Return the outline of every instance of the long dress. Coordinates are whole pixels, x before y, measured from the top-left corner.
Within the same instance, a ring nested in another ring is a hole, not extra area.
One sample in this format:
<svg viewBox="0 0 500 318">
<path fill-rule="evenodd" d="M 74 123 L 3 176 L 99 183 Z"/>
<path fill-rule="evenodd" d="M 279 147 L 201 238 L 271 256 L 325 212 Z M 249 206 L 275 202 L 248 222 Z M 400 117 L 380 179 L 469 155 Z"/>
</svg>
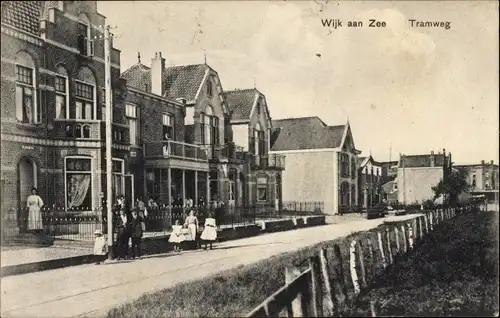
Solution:
<svg viewBox="0 0 500 318">
<path fill-rule="evenodd" d="M 28 220 L 27 229 L 30 230 L 41 230 L 43 229 L 42 220 L 41 208 L 43 205 L 43 201 L 40 196 L 36 195 L 31 195 L 27 197 L 28 215 Z"/>
<path fill-rule="evenodd" d="M 190 238 L 186 240 L 195 241 L 197 232 L 197 218 L 194 216 L 189 216 L 186 218 L 186 222 L 191 235 L 190 234 Z"/>
<path fill-rule="evenodd" d="M 172 232 L 170 236 L 169 241 L 171 243 L 180 243 L 184 241 L 185 240 L 185 236 L 182 232 L 182 226 L 180 225 L 173 225 L 172 228 Z"/>
<path fill-rule="evenodd" d="M 207 241 L 215 241 L 217 237 L 216 224 L 216 222 L 214 218 L 206 218 L 205 221 L 204 225 L 204 229 L 201 235 L 201 239 Z"/>
</svg>

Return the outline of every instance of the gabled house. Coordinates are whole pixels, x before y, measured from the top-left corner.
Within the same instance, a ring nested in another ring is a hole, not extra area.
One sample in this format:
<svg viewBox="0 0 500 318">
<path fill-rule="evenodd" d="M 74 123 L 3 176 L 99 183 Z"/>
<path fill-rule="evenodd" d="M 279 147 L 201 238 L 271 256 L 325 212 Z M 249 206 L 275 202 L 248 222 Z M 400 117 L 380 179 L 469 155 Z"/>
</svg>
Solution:
<svg viewBox="0 0 500 318">
<path fill-rule="evenodd" d="M 283 189 L 282 194 L 284 200 L 303 201 L 324 201 L 325 212 L 329 214 L 336 214 L 355 209 L 358 201 L 358 156 L 361 152 L 355 148 L 354 141 L 349 122 L 344 125 L 328 126 L 319 117 L 303 117 L 299 118 L 282 119 L 273 121 L 273 138 L 271 142 L 271 154 L 285 155 L 287 160 L 287 167 L 282 176 Z"/>
<path fill-rule="evenodd" d="M 447 155 L 444 148 L 442 153 L 435 154 L 432 150 L 430 154 L 418 155 L 400 155 L 396 181 L 398 190 L 398 202 L 405 204 L 409 204 L 422 203 L 426 200 L 433 199 L 434 195 L 432 188 L 438 184 L 442 179 L 446 178 L 451 171 L 451 154 Z"/>
<path fill-rule="evenodd" d="M 96 211 L 101 207 L 106 180 L 104 115 L 105 111 L 105 69 L 104 52 L 103 31 L 99 26 L 105 25 L 105 17 L 97 12 L 97 1 L 3 1 L 2 6 L 2 23 L 1 40 L 2 46 L 1 127 L 2 168 L 1 175 L 3 196 L 10 199 L 1 201 L 6 211 L 16 207 L 18 211 L 17 220 L 27 220 L 24 208 L 32 187 L 36 187 L 46 206 L 51 208 L 56 207 L 58 214 L 82 217 L 89 215 L 101 219 Z M 119 194 L 124 192 L 123 179 L 128 170 L 129 136 L 123 100 L 123 88 L 120 78 L 120 51 L 111 47 L 111 80 L 113 87 L 113 167 L 115 174 L 114 193 Z M 20 221 L 19 226 L 21 230 L 27 225 Z"/>
<path fill-rule="evenodd" d="M 359 196 L 358 205 L 359 205 L 366 209 L 367 208 L 375 205 L 381 202 L 380 190 L 382 174 L 382 164 L 374 160 L 374 159 L 371 155 L 367 157 L 363 157 L 359 158 L 358 177 L 358 190 Z"/>
<path fill-rule="evenodd" d="M 142 125 L 150 131 L 161 131 L 164 136 L 151 142 L 150 149 L 158 148 L 163 150 L 150 153 L 145 149 L 146 167 L 167 169 L 165 172 L 146 170 L 146 179 L 157 179 L 157 172 L 162 176 L 158 182 L 168 183 L 170 190 L 159 190 L 161 196 L 171 198 L 178 195 L 184 200 L 191 197 L 195 202 L 221 200 L 231 205 L 240 204 L 242 200 L 241 181 L 243 166 L 242 154 L 232 140 L 229 112 L 222 86 L 217 72 L 206 64 L 165 67 L 165 60 L 160 53 L 156 53 L 151 63 L 151 67 L 138 63 L 121 74 L 130 88 L 164 99 L 167 104 L 182 103 L 182 115 L 165 109 L 161 123 L 155 123 L 156 118 L 145 118 Z M 179 160 L 174 167 L 171 162 L 174 157 Z M 168 167 L 175 168 L 171 172 Z M 145 188 L 149 189 L 147 182 Z M 164 178 L 165 173 L 168 177 Z"/>
<path fill-rule="evenodd" d="M 280 209 L 282 203 L 281 190 L 282 186 L 281 177 L 282 172 L 285 168 L 285 157 L 282 155 L 271 154 L 269 153 L 272 136 L 272 122 L 265 95 L 256 89 L 231 90 L 225 93 L 226 98 L 229 108 L 231 117 L 230 121 L 233 141 L 237 144 L 243 146 L 243 151 L 247 154 L 243 172 L 245 204 L 252 204 L 272 206 L 276 210 Z"/>
</svg>

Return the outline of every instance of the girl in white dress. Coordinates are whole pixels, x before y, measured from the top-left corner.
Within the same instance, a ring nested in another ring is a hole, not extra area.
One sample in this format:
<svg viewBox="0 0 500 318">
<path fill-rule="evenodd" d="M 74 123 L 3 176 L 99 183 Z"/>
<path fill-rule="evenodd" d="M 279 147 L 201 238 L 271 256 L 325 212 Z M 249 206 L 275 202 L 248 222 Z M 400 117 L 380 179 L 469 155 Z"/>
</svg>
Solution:
<svg viewBox="0 0 500 318">
<path fill-rule="evenodd" d="M 205 220 L 204 227 L 204 229 L 201 235 L 201 238 L 205 244 L 205 245 L 204 249 L 207 250 L 207 245 L 209 242 L 210 246 L 210 250 L 212 250 L 212 244 L 217 238 L 217 228 L 216 221 L 212 216 L 210 213 Z"/>
<path fill-rule="evenodd" d="M 185 221 L 185 225 L 186 225 L 190 232 L 190 237 L 185 239 L 190 242 L 191 247 L 195 247 L 193 245 L 195 244 L 198 228 L 199 226 L 197 217 L 194 214 L 194 210 L 191 209 L 188 216 Z"/>
<path fill-rule="evenodd" d="M 180 252 L 180 244 L 185 240 L 185 236 L 182 232 L 182 224 L 181 226 L 179 220 L 175 220 L 175 225 L 172 226 L 172 232 L 170 236 L 169 241 L 171 243 L 173 243 L 174 247 L 174 251 L 179 252 Z"/>
<path fill-rule="evenodd" d="M 43 230 L 42 219 L 41 209 L 44 204 L 40 196 L 38 196 L 36 188 L 32 188 L 32 194 L 28 196 L 27 200 L 28 216 L 28 220 L 27 229 L 30 230 L 39 231 Z"/>
</svg>

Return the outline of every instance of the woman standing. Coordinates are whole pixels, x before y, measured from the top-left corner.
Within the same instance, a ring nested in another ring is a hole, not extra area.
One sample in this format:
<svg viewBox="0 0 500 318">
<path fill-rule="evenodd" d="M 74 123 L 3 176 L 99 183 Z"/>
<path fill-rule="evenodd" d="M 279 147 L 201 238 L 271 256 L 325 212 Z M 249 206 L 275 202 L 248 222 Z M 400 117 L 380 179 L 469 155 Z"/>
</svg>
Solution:
<svg viewBox="0 0 500 318">
<path fill-rule="evenodd" d="M 204 229 L 201 235 L 201 240 L 203 241 L 205 245 L 204 249 L 206 250 L 207 248 L 207 243 L 211 244 L 210 245 L 210 250 L 212 250 L 212 244 L 217 238 L 217 234 L 216 227 L 217 229 L 216 220 L 212 217 L 210 213 L 209 215 L 205 220 L 204 225 Z"/>
<path fill-rule="evenodd" d="M 42 219 L 41 209 L 44 204 L 40 196 L 38 196 L 36 188 L 32 188 L 32 194 L 28 196 L 27 200 L 28 216 L 28 220 L 27 229 L 34 231 L 39 231 L 43 230 Z"/>
<path fill-rule="evenodd" d="M 197 233 L 198 228 L 199 226 L 197 217 L 194 214 L 194 210 L 191 209 L 185 221 L 185 223 L 191 234 L 189 240 L 191 246 L 191 244 L 195 244 Z"/>
</svg>

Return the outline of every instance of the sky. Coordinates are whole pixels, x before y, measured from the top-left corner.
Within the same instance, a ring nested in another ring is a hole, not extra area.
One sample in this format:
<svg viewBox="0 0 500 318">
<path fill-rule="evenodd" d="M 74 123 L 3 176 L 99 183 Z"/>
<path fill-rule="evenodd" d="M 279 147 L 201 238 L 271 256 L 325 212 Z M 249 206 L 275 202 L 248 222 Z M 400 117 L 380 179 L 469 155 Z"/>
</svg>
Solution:
<svg viewBox="0 0 500 318">
<path fill-rule="evenodd" d="M 155 52 L 162 52 L 168 66 L 203 63 L 206 54 L 207 63 L 218 72 L 224 90 L 251 88 L 255 85 L 265 95 L 272 119 L 296 117 L 317 116 L 329 125 L 350 123 L 356 148 L 362 151 L 361 156 L 371 154 L 378 161 L 397 160 L 400 152 L 409 155 L 443 151 L 451 152 L 456 164 L 478 163 L 482 160 L 498 162 L 499 70 L 498 1 L 426 1 L 414 2 L 406 1 L 380 2 L 372 1 L 319 1 L 120 1 L 98 2 L 98 10 L 115 30 L 114 46 L 121 50 L 121 72 L 137 63 L 137 55 L 140 51 L 142 63 L 149 66 Z M 412 28 L 408 19 L 450 22 L 451 28 Z M 336 29 L 322 26 L 322 19 L 341 19 L 343 26 Z M 386 28 L 369 28 L 369 19 L 386 22 Z M 347 21 L 363 21 L 363 28 L 347 28 Z"/>
</svg>

